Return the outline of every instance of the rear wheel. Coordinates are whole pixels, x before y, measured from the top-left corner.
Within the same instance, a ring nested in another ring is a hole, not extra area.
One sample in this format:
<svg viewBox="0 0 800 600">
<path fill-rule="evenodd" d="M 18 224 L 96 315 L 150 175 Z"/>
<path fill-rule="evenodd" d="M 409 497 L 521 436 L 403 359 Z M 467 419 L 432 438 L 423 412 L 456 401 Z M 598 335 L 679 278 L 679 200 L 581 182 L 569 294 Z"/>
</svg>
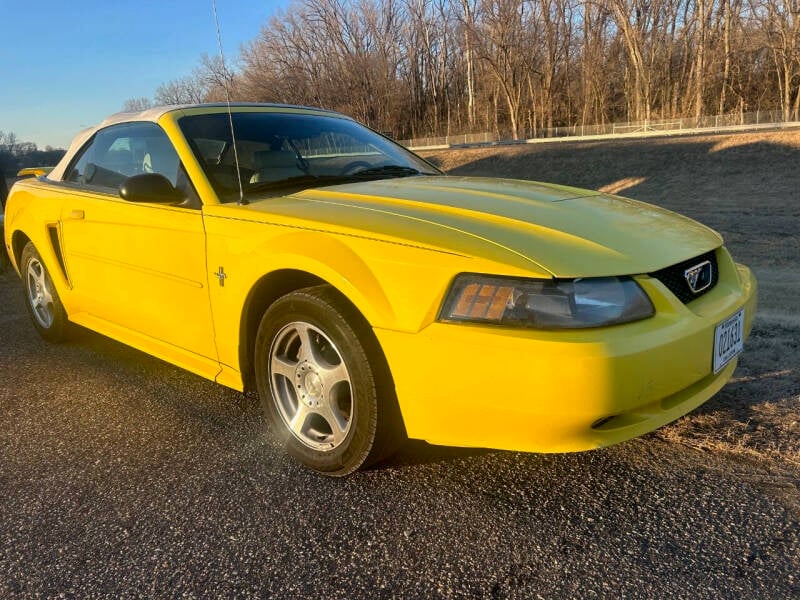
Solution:
<svg viewBox="0 0 800 600">
<path fill-rule="evenodd" d="M 3 236 L 2 222 L 0 222 L 0 273 L 4 273 L 8 269 L 10 262 L 3 241 Z"/>
<path fill-rule="evenodd" d="M 63 340 L 67 336 L 68 321 L 67 316 L 49 273 L 43 263 L 41 257 L 32 242 L 28 242 L 25 246 L 21 255 L 21 271 L 26 300 L 26 305 L 34 326 L 42 337 L 48 341 L 57 342 Z"/>
<path fill-rule="evenodd" d="M 307 467 L 328 475 L 343 476 L 386 457 L 399 439 L 396 404 L 389 376 L 376 341 L 355 309 L 328 286 L 319 286 L 290 293 L 276 301 L 263 316 L 258 332 L 255 351 L 256 379 L 260 398 L 273 432 L 283 439 L 288 453 Z"/>
</svg>

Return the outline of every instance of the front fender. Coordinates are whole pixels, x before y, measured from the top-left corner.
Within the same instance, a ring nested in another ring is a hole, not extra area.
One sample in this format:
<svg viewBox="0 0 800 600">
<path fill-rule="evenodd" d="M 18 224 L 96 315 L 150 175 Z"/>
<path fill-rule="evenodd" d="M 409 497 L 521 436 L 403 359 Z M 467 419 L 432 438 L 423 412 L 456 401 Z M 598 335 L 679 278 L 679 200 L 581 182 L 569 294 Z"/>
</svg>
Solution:
<svg viewBox="0 0 800 600">
<path fill-rule="evenodd" d="M 288 269 L 305 272 L 325 281 L 342 293 L 356 306 L 369 323 L 375 327 L 396 327 L 396 316 L 384 290 L 373 271 L 354 250 L 334 236 L 322 236 L 318 233 L 295 231 L 272 238 L 254 251 L 254 265 L 262 266 L 253 270 L 251 288 L 263 274 L 264 267 L 269 271 Z"/>
<path fill-rule="evenodd" d="M 292 271 L 305 273 L 334 287 L 352 302 L 371 325 L 394 329 L 397 325 L 396 314 L 379 279 L 364 259 L 357 251 L 335 236 L 304 230 L 242 220 L 207 218 L 206 223 L 209 278 L 209 293 L 214 320 L 216 343 L 221 363 L 239 371 L 241 355 L 239 344 L 248 338 L 241 329 L 248 325 L 243 316 L 254 289 L 267 277 L 280 271 Z"/>
</svg>

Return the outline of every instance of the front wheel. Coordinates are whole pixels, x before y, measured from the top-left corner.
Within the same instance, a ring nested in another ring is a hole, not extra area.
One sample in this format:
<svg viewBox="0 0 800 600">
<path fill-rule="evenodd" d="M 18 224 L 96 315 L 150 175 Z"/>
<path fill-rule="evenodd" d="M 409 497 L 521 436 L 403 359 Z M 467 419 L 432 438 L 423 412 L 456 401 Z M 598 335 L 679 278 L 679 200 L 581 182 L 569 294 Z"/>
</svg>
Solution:
<svg viewBox="0 0 800 600">
<path fill-rule="evenodd" d="M 28 242 L 25 246 L 21 255 L 21 271 L 26 300 L 26 306 L 31 317 L 33 324 L 42 338 L 48 341 L 55 342 L 61 341 L 67 337 L 68 329 L 68 319 L 50 275 L 43 263 L 41 257 L 32 242 Z"/>
<path fill-rule="evenodd" d="M 290 293 L 276 301 L 263 316 L 257 335 L 255 351 L 256 379 L 260 399 L 273 431 L 285 441 L 287 451 L 303 465 L 327 475 L 342 476 L 380 460 L 388 454 L 399 439 L 396 404 L 388 372 L 377 344 L 360 314 L 329 286 L 318 286 Z"/>
</svg>

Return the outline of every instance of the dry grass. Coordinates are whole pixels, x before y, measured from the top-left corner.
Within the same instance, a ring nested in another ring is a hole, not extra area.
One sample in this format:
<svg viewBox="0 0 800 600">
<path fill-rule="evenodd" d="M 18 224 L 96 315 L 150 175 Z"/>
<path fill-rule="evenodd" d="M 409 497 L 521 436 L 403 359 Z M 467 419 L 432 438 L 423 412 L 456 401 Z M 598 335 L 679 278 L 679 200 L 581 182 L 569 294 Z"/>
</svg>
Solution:
<svg viewBox="0 0 800 600">
<path fill-rule="evenodd" d="M 545 144 L 429 152 L 424 155 L 454 175 L 498 176 L 548 181 L 616 193 L 650 202 L 686 214 L 720 231 L 735 258 L 753 269 L 760 283 L 759 313 L 734 379 L 714 398 L 686 417 L 659 430 L 658 437 L 703 449 L 732 452 L 780 462 L 793 469 L 800 465 L 800 251 L 800 130 L 607 142 Z"/>
</svg>

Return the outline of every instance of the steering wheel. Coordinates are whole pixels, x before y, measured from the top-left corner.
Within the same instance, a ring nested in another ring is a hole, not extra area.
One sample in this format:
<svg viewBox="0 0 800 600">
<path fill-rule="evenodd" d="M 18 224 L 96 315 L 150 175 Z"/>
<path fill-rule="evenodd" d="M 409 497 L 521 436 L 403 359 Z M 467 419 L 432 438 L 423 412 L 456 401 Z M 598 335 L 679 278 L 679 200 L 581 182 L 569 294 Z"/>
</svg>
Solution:
<svg viewBox="0 0 800 600">
<path fill-rule="evenodd" d="M 343 166 L 340 173 L 342 175 L 352 175 L 362 170 L 372 168 L 373 165 L 365 161 L 361 160 L 355 160 L 357 161 L 352 161 Z"/>
</svg>

